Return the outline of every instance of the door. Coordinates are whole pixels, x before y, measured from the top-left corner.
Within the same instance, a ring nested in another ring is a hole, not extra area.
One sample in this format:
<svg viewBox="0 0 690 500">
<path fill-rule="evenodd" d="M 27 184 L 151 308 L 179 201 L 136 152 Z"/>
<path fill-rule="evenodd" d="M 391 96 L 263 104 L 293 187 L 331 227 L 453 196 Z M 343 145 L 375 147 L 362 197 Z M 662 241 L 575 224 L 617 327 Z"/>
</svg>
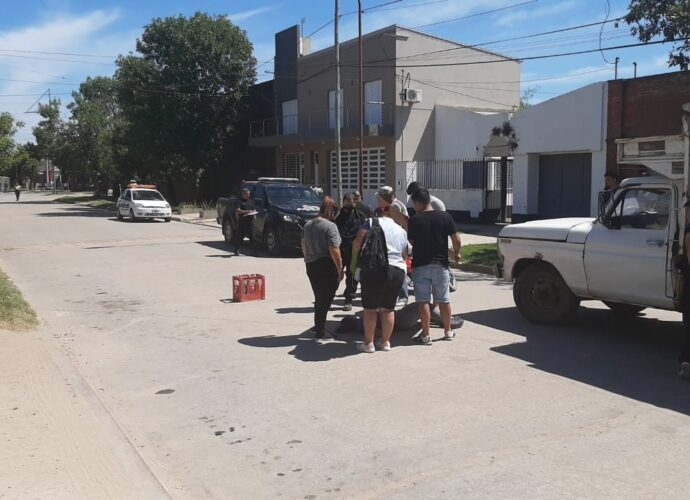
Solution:
<svg viewBox="0 0 690 500">
<path fill-rule="evenodd" d="M 128 215 L 129 211 L 129 201 L 131 198 L 130 190 L 125 190 L 122 194 L 118 201 L 117 205 L 118 211 L 121 215 Z"/>
<path fill-rule="evenodd" d="M 595 223 L 585 245 L 585 267 L 590 294 L 595 298 L 671 309 L 673 300 L 667 296 L 667 283 L 669 227 L 669 219 L 672 194 L 670 188 L 636 187 L 622 192 L 610 219 L 611 229 L 600 223 Z"/>
<path fill-rule="evenodd" d="M 261 184 L 257 184 L 252 196 L 252 199 L 256 207 L 257 214 L 254 217 L 252 228 L 252 232 L 254 241 L 263 242 L 263 232 L 266 218 L 268 213 L 267 209 L 266 190 L 265 186 Z"/>
<path fill-rule="evenodd" d="M 540 156 L 539 163 L 539 218 L 587 217 L 591 215 L 591 154 L 546 155 Z"/>
</svg>

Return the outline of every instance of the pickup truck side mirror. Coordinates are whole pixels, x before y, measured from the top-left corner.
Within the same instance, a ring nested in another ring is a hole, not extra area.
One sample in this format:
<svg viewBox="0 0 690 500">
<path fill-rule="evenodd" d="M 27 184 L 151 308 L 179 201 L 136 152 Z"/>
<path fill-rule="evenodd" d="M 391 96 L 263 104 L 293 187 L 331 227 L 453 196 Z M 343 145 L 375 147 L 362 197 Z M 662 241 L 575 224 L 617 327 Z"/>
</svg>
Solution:
<svg viewBox="0 0 690 500">
<path fill-rule="evenodd" d="M 614 208 L 618 201 L 620 201 L 620 196 L 617 196 L 617 190 L 607 190 L 599 192 L 598 203 L 598 216 L 597 221 L 609 229 L 621 229 L 621 218 L 618 216 L 614 216 L 615 212 Z"/>
</svg>

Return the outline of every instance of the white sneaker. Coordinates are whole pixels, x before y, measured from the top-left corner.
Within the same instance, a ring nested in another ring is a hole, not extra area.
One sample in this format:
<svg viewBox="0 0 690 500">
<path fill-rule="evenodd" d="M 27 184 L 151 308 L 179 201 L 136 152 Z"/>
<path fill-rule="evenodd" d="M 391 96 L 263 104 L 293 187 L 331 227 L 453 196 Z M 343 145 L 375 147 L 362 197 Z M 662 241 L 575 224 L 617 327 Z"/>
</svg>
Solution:
<svg viewBox="0 0 690 500">
<path fill-rule="evenodd" d="M 425 336 L 420 333 L 420 334 L 412 338 L 412 341 L 415 343 L 429 346 L 433 344 L 432 343 L 430 336 Z"/>
<path fill-rule="evenodd" d="M 382 351 L 387 352 L 391 350 L 391 346 L 389 341 L 385 342 L 379 341 L 376 345 L 377 348 Z"/>
<path fill-rule="evenodd" d="M 454 331 L 447 331 L 449 332 L 445 332 L 445 334 L 443 338 L 443 340 L 450 340 L 454 339 L 456 335 Z"/>
<path fill-rule="evenodd" d="M 408 305 L 409 299 L 405 298 L 401 298 L 397 300 L 397 305 L 404 307 L 404 306 Z"/>
<path fill-rule="evenodd" d="M 375 351 L 374 345 L 370 344 L 360 343 L 361 344 L 357 344 L 357 348 L 360 352 L 367 353 L 374 353 Z"/>
</svg>

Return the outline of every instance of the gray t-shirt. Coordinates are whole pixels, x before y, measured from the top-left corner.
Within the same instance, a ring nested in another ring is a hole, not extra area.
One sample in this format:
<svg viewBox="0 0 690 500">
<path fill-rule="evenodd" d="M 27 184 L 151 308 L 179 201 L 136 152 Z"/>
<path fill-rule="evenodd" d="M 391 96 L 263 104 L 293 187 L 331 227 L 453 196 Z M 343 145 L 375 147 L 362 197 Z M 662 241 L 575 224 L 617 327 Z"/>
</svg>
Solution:
<svg viewBox="0 0 690 500">
<path fill-rule="evenodd" d="M 303 237 L 305 242 L 305 262 L 310 263 L 322 258 L 330 258 L 330 247 L 339 247 L 341 243 L 341 238 L 336 224 L 321 217 L 318 217 L 305 224 Z"/>
</svg>

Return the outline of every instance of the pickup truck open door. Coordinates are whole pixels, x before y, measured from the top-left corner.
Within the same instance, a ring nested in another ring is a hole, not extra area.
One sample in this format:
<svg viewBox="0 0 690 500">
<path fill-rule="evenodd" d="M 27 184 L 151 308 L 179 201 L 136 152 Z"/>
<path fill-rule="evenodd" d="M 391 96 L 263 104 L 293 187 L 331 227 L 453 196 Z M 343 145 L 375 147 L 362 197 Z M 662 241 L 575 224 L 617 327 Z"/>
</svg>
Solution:
<svg viewBox="0 0 690 500">
<path fill-rule="evenodd" d="M 676 186 L 662 185 L 643 185 L 626 187 L 616 197 L 615 203 L 594 225 L 585 243 L 584 256 L 588 287 L 592 297 L 610 301 L 651 306 L 667 309 L 673 308 L 671 248 L 674 235 L 676 212 L 673 208 L 677 202 L 679 194 Z"/>
</svg>

